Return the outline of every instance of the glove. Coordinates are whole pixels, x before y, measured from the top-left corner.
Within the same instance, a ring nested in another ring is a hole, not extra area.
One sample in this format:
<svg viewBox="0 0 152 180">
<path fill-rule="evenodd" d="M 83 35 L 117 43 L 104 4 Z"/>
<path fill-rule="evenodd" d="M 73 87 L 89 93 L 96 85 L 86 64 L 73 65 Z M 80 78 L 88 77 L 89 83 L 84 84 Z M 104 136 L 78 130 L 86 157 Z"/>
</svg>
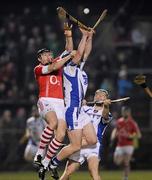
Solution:
<svg viewBox="0 0 152 180">
<path fill-rule="evenodd" d="M 67 31 L 65 30 L 70 31 L 72 30 L 72 24 L 69 26 L 68 22 L 65 22 L 64 25 L 64 30 Z"/>
<path fill-rule="evenodd" d="M 142 75 L 137 75 L 134 80 L 134 83 L 138 85 L 141 85 L 146 83 L 146 76 Z"/>
</svg>

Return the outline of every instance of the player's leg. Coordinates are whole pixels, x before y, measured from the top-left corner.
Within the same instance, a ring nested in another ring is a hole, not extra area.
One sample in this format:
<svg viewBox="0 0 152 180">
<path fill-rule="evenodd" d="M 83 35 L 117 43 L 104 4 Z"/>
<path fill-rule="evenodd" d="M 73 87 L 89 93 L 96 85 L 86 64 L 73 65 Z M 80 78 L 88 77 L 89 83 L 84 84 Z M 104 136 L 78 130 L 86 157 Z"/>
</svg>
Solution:
<svg viewBox="0 0 152 180">
<path fill-rule="evenodd" d="M 55 135 L 55 136 L 50 143 L 48 147 L 47 153 L 43 161 L 42 160 L 42 164 L 43 164 L 45 168 L 47 168 L 52 157 L 55 156 L 60 147 L 62 147 L 63 144 L 62 143 L 64 139 L 67 127 L 66 122 L 64 119 L 65 119 L 65 115 L 64 111 L 65 113 L 64 105 L 63 101 L 57 100 L 53 100 L 55 101 L 53 107 L 55 110 L 58 120 L 58 124 L 57 129 Z"/>
<path fill-rule="evenodd" d="M 52 159 L 50 163 L 49 168 L 52 174 L 52 177 L 58 177 L 58 173 L 57 168 L 59 164 L 60 164 L 62 160 L 68 157 L 72 154 L 75 153 L 75 152 L 80 150 L 81 146 L 82 138 L 82 129 L 76 129 L 78 130 L 73 130 L 68 133 L 68 137 L 69 137 L 70 144 L 66 146 L 53 158 Z"/>
<path fill-rule="evenodd" d="M 83 128 L 83 136 L 84 138 L 82 140 L 82 147 L 84 147 L 88 145 L 92 145 L 97 143 L 97 138 L 95 130 L 92 123 L 90 122 L 86 124 Z"/>
<path fill-rule="evenodd" d="M 40 138 L 40 141 L 38 150 L 35 156 L 34 161 L 35 163 L 40 162 L 38 161 L 44 157 L 44 154 L 46 150 L 46 148 L 50 142 L 54 134 L 54 130 L 56 129 L 57 123 L 57 117 L 55 112 L 51 111 L 49 113 L 48 111 L 45 115 L 45 119 L 47 123 L 47 125 L 44 130 Z"/>
<path fill-rule="evenodd" d="M 27 144 L 26 149 L 25 147 L 24 158 L 26 161 L 32 162 L 37 151 L 38 147 L 34 145 L 30 144 Z"/>
<path fill-rule="evenodd" d="M 123 161 L 124 165 L 123 163 L 124 167 L 124 179 L 122 180 L 128 180 L 128 176 L 130 171 L 130 163 L 133 153 L 133 147 L 132 146 L 128 146 L 127 148 L 126 146 L 124 157 L 124 163 Z"/>
<path fill-rule="evenodd" d="M 70 144 L 66 146 L 58 153 L 56 157 L 52 158 L 50 165 L 50 169 L 53 175 L 55 176 L 57 175 L 56 171 L 54 172 L 52 171 L 56 169 L 62 160 L 68 157 L 75 152 L 80 150 L 82 142 L 82 128 L 80 122 L 78 121 L 79 109 L 78 107 L 69 107 L 66 112 L 66 120 L 69 131 L 68 130 L 68 135 L 70 143 Z"/>
<path fill-rule="evenodd" d="M 53 162 L 55 162 L 52 164 L 58 165 L 60 162 L 61 161 L 77 151 L 79 151 L 81 147 L 82 133 L 82 129 L 77 129 L 69 131 L 68 130 L 68 135 L 70 143 L 70 144 L 66 146 L 59 152 L 55 158 L 53 158 Z"/>
<path fill-rule="evenodd" d="M 44 167 L 43 163 L 42 165 L 42 160 L 46 151 L 46 149 L 50 142 L 54 134 L 54 130 L 57 128 L 57 124 L 58 120 L 54 109 L 52 105 L 53 102 L 49 99 L 50 100 L 42 99 L 44 100 L 39 100 L 38 106 L 40 115 L 44 118 L 47 123 L 47 125 L 43 132 L 41 136 L 38 150 L 34 158 L 34 165 L 39 168 L 38 174 L 39 172 L 39 178 L 43 180 L 45 177 L 45 173 L 47 169 L 47 167 Z M 47 156 L 46 154 L 45 158 Z"/>
<path fill-rule="evenodd" d="M 96 156 L 91 156 L 91 157 L 87 159 L 88 165 L 89 170 L 90 174 L 91 175 L 93 180 L 101 180 L 99 173 L 99 158 Z"/>
<path fill-rule="evenodd" d="M 57 128 L 55 137 L 53 138 L 48 147 L 47 152 L 45 157 L 42 161 L 42 165 L 43 164 L 45 168 L 47 168 L 52 157 L 54 157 L 59 149 L 63 144 L 62 142 L 64 138 L 66 130 L 66 124 L 65 120 L 59 120 L 58 124 L 58 128 Z"/>
<path fill-rule="evenodd" d="M 70 160 L 68 160 L 66 164 L 66 166 L 64 171 L 61 177 L 60 176 L 60 180 L 69 180 L 71 174 L 73 174 L 78 168 L 79 170 L 80 164 L 81 163 Z"/>
<path fill-rule="evenodd" d="M 124 159 L 123 155 L 123 151 L 122 147 L 116 147 L 114 154 L 114 163 L 117 165 L 121 165 L 122 164 Z"/>
</svg>

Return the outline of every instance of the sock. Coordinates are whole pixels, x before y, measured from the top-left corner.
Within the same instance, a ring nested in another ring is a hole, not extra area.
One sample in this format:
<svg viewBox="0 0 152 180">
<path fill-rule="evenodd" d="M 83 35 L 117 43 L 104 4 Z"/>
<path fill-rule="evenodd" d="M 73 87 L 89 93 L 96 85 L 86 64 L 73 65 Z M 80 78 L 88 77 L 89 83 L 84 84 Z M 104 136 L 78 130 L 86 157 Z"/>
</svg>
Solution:
<svg viewBox="0 0 152 180">
<path fill-rule="evenodd" d="M 57 157 L 54 157 L 51 162 L 53 163 L 51 164 L 58 166 L 59 165 L 61 161 L 58 160 Z"/>
<path fill-rule="evenodd" d="M 46 156 L 42 162 L 42 165 L 43 163 L 44 167 L 48 167 L 48 165 L 50 162 L 51 158 L 55 155 L 58 150 L 62 145 L 62 143 L 58 141 L 54 138 L 51 142 L 48 148 Z"/>
<path fill-rule="evenodd" d="M 42 156 L 42 158 L 45 152 L 46 147 L 50 142 L 54 132 L 55 131 L 51 129 L 47 126 L 44 130 L 41 136 L 38 150 L 35 157 L 40 154 Z"/>
</svg>

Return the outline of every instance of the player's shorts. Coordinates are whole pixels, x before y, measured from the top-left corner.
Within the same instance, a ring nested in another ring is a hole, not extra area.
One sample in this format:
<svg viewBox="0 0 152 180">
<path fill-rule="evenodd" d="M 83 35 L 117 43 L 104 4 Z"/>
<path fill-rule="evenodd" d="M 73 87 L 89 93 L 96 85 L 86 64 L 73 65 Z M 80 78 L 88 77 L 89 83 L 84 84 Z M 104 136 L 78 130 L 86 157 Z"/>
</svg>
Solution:
<svg viewBox="0 0 152 180">
<path fill-rule="evenodd" d="M 81 110 L 79 117 L 79 121 L 81 122 L 81 126 L 82 128 L 88 124 L 89 123 L 91 123 L 91 118 L 86 112 L 82 111 Z"/>
<path fill-rule="evenodd" d="M 87 160 L 92 157 L 95 156 L 99 159 L 100 162 L 100 145 L 99 141 L 96 145 L 92 145 L 88 147 L 90 148 L 84 148 L 77 152 L 71 155 L 69 158 L 71 160 L 78 162 L 82 165 L 83 164 L 85 160 Z"/>
<path fill-rule="evenodd" d="M 82 124 L 80 119 L 78 118 L 80 113 L 80 108 L 78 107 L 67 107 L 66 110 L 65 114 L 65 118 L 67 123 L 67 126 L 69 130 L 82 129 Z"/>
<path fill-rule="evenodd" d="M 68 129 L 70 130 L 81 129 L 90 122 L 91 122 L 90 116 L 84 112 L 79 110 L 81 109 L 78 107 L 68 107 L 66 110 L 65 117 L 66 115 L 66 120 Z"/>
<path fill-rule="evenodd" d="M 114 156 L 119 156 L 127 154 L 128 155 L 132 155 L 134 150 L 134 147 L 130 145 L 126 145 L 128 146 L 117 146 L 114 153 Z"/>
<path fill-rule="evenodd" d="M 45 118 L 46 113 L 51 112 L 49 111 L 54 111 L 56 114 L 58 119 L 65 119 L 65 111 L 64 100 L 62 99 L 53 98 L 49 98 L 41 97 L 40 99 L 39 97 L 38 103 L 37 103 L 40 116 L 43 118 Z"/>
</svg>

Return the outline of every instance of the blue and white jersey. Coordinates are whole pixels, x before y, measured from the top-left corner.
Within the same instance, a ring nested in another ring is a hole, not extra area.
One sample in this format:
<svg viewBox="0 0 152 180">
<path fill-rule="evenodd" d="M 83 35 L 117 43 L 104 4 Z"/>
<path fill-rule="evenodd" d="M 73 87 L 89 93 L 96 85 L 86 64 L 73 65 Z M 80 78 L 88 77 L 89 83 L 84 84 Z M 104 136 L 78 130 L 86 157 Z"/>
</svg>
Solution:
<svg viewBox="0 0 152 180">
<path fill-rule="evenodd" d="M 29 133 L 30 137 L 28 143 L 31 143 L 35 145 L 38 145 L 40 140 L 41 135 L 45 127 L 45 123 L 43 119 L 39 117 L 36 119 L 36 118 L 32 116 L 32 118 L 31 116 L 28 120 L 27 118 L 27 122 L 26 127 Z"/>
<path fill-rule="evenodd" d="M 88 120 L 89 118 L 91 122 L 92 122 L 96 132 L 97 137 L 99 142 L 102 143 L 102 138 L 107 126 L 111 121 L 112 120 L 112 116 L 110 112 L 109 115 L 109 120 L 105 120 L 102 116 L 102 110 L 95 110 L 95 107 L 89 106 L 82 106 L 81 111 L 82 114 L 85 113 L 88 115 Z"/>
<path fill-rule="evenodd" d="M 64 91 L 65 101 L 66 107 L 80 107 L 81 105 L 81 103 L 85 96 L 87 90 L 88 84 L 88 78 L 87 74 L 83 71 L 84 62 L 83 62 L 79 65 L 75 64 L 71 61 L 67 62 L 69 63 L 66 63 L 63 69 L 63 77 Z"/>
</svg>

